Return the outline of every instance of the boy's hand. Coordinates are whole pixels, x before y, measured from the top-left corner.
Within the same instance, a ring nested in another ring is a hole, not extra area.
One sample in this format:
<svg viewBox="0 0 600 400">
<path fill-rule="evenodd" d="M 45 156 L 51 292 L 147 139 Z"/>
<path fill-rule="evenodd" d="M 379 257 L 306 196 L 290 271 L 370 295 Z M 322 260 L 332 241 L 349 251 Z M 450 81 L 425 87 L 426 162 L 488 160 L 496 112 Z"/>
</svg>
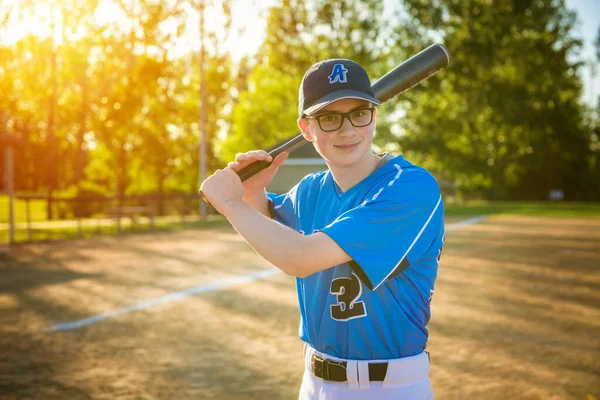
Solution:
<svg viewBox="0 0 600 400">
<path fill-rule="evenodd" d="M 288 157 L 288 153 L 285 152 L 280 154 L 275 158 L 270 166 L 243 182 L 244 190 L 243 198 L 251 198 L 256 195 L 264 193 L 265 187 L 269 185 L 273 179 L 279 168 Z M 228 164 L 228 168 L 230 168 L 236 172 L 256 161 L 272 161 L 272 157 L 264 150 L 256 150 L 245 153 L 238 153 L 236 156 L 235 161 Z"/>
</svg>

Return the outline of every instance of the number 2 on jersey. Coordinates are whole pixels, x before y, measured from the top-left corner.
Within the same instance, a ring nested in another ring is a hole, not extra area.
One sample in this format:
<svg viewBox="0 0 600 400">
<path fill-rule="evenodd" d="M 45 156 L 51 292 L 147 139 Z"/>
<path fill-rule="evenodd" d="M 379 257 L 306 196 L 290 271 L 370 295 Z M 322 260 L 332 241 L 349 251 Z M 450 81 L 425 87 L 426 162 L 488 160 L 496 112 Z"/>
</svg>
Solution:
<svg viewBox="0 0 600 400">
<path fill-rule="evenodd" d="M 336 320 L 343 321 L 362 317 L 366 315 L 366 309 L 363 301 L 355 301 L 362 295 L 362 285 L 359 279 L 355 274 L 351 274 L 351 277 L 345 277 L 337 278 L 332 281 L 330 290 L 331 294 L 336 295 L 338 303 L 330 306 L 330 309 L 332 318 Z"/>
</svg>

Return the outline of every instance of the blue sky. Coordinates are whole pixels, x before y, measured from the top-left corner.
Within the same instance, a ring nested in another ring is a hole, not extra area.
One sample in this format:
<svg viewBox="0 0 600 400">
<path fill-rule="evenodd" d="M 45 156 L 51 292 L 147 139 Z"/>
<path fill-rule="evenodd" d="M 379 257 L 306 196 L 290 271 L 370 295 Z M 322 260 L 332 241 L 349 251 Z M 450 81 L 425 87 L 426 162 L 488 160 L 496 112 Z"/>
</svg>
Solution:
<svg viewBox="0 0 600 400">
<path fill-rule="evenodd" d="M 597 100 L 600 95 L 600 64 L 595 56 L 594 42 L 600 27 L 600 0 L 566 0 L 567 7 L 577 12 L 579 21 L 579 25 L 575 31 L 576 35 L 584 39 L 584 47 L 582 51 L 582 57 L 596 64 L 595 80 L 591 81 L 590 70 L 589 66 L 582 70 L 585 89 L 583 95 L 583 99 L 589 104 L 596 104 Z"/>
</svg>

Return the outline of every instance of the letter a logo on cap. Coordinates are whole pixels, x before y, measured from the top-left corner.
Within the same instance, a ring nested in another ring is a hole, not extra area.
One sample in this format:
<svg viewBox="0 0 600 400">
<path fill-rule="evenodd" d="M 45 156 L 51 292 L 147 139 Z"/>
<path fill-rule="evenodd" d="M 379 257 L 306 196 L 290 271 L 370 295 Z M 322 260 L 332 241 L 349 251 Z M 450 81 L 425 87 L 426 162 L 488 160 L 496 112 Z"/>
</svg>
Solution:
<svg viewBox="0 0 600 400">
<path fill-rule="evenodd" d="M 336 82 L 345 83 L 347 82 L 347 78 L 346 74 L 348 71 L 344 66 L 343 64 L 335 64 L 332 70 L 332 74 L 328 76 L 330 85 L 331 84 L 336 83 Z"/>
</svg>

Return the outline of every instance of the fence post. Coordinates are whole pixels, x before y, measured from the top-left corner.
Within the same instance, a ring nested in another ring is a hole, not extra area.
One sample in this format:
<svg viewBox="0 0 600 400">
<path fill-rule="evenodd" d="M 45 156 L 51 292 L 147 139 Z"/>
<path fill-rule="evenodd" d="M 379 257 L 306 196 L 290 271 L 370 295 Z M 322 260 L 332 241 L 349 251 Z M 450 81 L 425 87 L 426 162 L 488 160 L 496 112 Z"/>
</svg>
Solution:
<svg viewBox="0 0 600 400">
<path fill-rule="evenodd" d="M 180 208 L 181 224 L 183 228 L 185 224 L 185 218 L 184 220 L 185 212 L 185 199 L 182 197 L 180 197 Z"/>
<path fill-rule="evenodd" d="M 102 225 L 99 213 L 96 213 L 96 231 L 97 233 L 101 233 L 102 232 L 101 225 Z M 105 211 L 102 217 L 104 221 L 106 215 L 106 211 Z M 101 205 L 100 208 L 102 210 L 107 208 Z M 110 219 L 107 224 L 110 228 Z M 100 202 L 100 204 L 102 204 L 104 203 Z"/>
<path fill-rule="evenodd" d="M 6 180 L 5 184 L 6 190 L 8 194 L 9 204 L 9 244 L 14 244 L 15 240 L 14 212 L 13 203 L 14 198 L 13 175 L 13 149 L 9 144 L 5 149 L 4 153 L 5 165 L 5 176 Z"/>
<path fill-rule="evenodd" d="M 75 205 L 75 210 L 77 222 L 78 230 L 78 238 L 80 239 L 83 237 L 82 232 L 82 225 L 80 207 L 81 202 L 79 197 L 78 195 L 75 199 L 76 204 Z"/>
<path fill-rule="evenodd" d="M 31 221 L 30 202 L 31 198 L 26 198 L 26 214 L 27 226 L 28 242 L 31 243 L 32 241 L 32 232 Z"/>
<path fill-rule="evenodd" d="M 154 198 L 154 196 L 152 196 L 150 202 L 150 223 L 151 231 L 154 231 L 155 227 L 154 222 L 155 224 L 154 218 L 155 220 L 155 212 L 156 202 Z"/>
<path fill-rule="evenodd" d="M 117 199 L 117 235 L 120 235 L 121 233 L 121 208 L 122 200 L 121 202 L 122 197 L 119 195 Z"/>
</svg>

